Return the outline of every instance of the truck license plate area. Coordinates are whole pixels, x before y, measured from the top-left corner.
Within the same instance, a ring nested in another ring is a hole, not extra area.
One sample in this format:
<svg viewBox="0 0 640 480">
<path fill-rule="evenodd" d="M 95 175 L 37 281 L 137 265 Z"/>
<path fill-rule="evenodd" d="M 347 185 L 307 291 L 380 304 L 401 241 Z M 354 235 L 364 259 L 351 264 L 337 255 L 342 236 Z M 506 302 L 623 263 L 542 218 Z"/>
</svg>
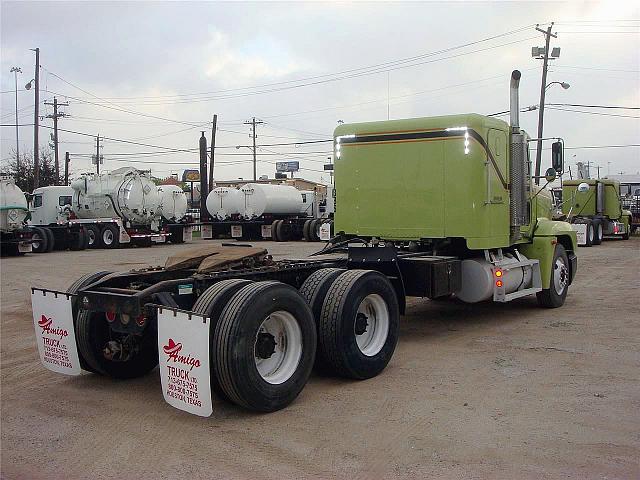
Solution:
<svg viewBox="0 0 640 480">
<path fill-rule="evenodd" d="M 39 355 L 42 363 L 46 368 L 55 372 L 70 375 L 79 375 L 81 371 L 75 336 L 71 303 L 72 295 L 43 289 L 32 288 L 31 298 L 34 326 Z"/>
<path fill-rule="evenodd" d="M 209 341 L 209 333 L 210 319 L 194 313 L 177 309 L 157 305 L 158 313 L 158 336 L 159 368 L 164 399 L 168 403 L 174 407 L 192 414 L 207 417 L 213 413 L 210 380 Z"/>
</svg>

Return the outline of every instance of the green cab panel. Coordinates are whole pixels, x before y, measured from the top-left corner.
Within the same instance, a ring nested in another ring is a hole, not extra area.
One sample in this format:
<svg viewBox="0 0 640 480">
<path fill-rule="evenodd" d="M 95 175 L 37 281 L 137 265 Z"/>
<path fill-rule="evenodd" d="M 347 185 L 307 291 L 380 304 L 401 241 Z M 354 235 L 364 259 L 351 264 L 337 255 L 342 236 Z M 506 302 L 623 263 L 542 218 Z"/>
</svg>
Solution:
<svg viewBox="0 0 640 480">
<path fill-rule="evenodd" d="M 460 115 L 340 125 L 334 132 L 336 205 L 335 224 L 336 232 L 402 241 L 432 238 L 465 238 L 469 249 L 497 248 L 509 246 L 509 125 L 503 121 L 475 114 Z"/>
<path fill-rule="evenodd" d="M 562 189 L 563 199 L 562 212 L 567 216 L 571 211 L 571 216 L 591 217 L 599 214 L 598 209 L 598 204 L 601 203 L 602 210 L 601 214 L 612 220 L 616 220 L 620 219 L 622 214 L 621 205 L 621 200 L 619 192 L 619 182 L 615 180 L 605 179 L 580 179 L 576 180 L 568 180 L 563 182 Z M 577 190 L 579 183 L 585 183 L 589 186 L 589 190 L 585 192 L 578 192 Z M 598 197 L 602 194 L 602 198 Z"/>
</svg>

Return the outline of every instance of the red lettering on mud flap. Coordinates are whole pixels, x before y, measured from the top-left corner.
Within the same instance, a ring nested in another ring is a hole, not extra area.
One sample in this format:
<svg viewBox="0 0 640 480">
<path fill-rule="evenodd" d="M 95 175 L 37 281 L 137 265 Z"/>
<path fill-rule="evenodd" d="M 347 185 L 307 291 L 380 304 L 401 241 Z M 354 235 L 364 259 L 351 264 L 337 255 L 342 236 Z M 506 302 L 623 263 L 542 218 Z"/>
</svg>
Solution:
<svg viewBox="0 0 640 480">
<path fill-rule="evenodd" d="M 209 332 L 210 320 L 200 315 L 164 307 L 158 307 L 158 337 L 159 367 L 164 399 L 172 406 L 193 414 L 206 417 L 212 414 L 212 403 L 210 382 L 209 341 Z"/>
<path fill-rule="evenodd" d="M 32 288 L 32 311 L 37 344 L 40 358 L 43 365 L 52 371 L 69 375 L 79 375 L 81 370 L 75 337 L 71 304 L 71 297 L 65 293 Z"/>
</svg>

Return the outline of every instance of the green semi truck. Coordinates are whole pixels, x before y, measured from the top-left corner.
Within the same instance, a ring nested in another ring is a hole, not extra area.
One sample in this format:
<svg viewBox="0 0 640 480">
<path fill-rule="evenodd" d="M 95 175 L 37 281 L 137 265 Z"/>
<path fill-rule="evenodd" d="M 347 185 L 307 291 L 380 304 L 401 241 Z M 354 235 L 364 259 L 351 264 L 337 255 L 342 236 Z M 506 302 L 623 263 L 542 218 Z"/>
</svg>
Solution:
<svg viewBox="0 0 640 480">
<path fill-rule="evenodd" d="M 115 378 L 131 378 L 147 374 L 159 364 L 164 399 L 173 406 L 204 417 L 212 414 L 212 394 L 254 411 L 275 411 L 293 402 L 304 386 L 314 365 L 328 374 L 364 381 L 381 373 L 393 356 L 399 335 L 400 315 L 405 312 L 406 298 L 454 299 L 471 304 L 486 301 L 503 303 L 534 294 L 542 307 L 562 307 L 577 270 L 576 233 L 567 222 L 551 220 L 551 195 L 533 183 L 528 137 L 518 124 L 518 89 L 520 72 L 514 71 L 511 78 L 511 124 L 476 114 L 340 125 L 334 132 L 336 203 L 334 227 L 339 234 L 315 258 L 273 261 L 263 248 L 245 246 L 225 247 L 202 246 L 194 252 L 182 252 L 161 268 L 139 269 L 123 273 L 99 272 L 81 277 L 65 293 L 32 287 L 33 318 L 42 363 L 53 371 L 74 375 L 83 370 Z M 548 182 L 563 170 L 562 143 L 555 142 Z M 47 352 L 51 345 L 65 354 L 62 359 Z"/>
<path fill-rule="evenodd" d="M 579 179 L 564 181 L 562 185 L 562 215 L 572 226 L 576 230 L 578 237 L 578 244 L 586 246 L 599 245 L 605 237 L 617 237 L 625 239 L 629 238 L 632 225 L 632 212 L 623 209 L 619 181 L 610 179 Z"/>
</svg>

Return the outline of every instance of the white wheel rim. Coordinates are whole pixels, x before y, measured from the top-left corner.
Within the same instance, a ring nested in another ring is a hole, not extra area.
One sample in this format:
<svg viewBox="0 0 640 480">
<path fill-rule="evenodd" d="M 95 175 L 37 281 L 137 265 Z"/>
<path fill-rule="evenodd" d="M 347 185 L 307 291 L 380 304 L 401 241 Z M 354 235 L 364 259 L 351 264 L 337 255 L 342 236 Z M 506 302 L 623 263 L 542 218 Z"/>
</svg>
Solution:
<svg viewBox="0 0 640 480">
<path fill-rule="evenodd" d="M 114 237 L 113 232 L 110 230 L 105 230 L 103 233 L 103 241 L 105 244 L 106 245 L 110 245 L 113 243 Z"/>
<path fill-rule="evenodd" d="M 89 245 L 93 245 L 95 242 L 95 232 L 92 230 L 87 230 L 87 232 L 89 240 Z"/>
<path fill-rule="evenodd" d="M 42 239 L 38 233 L 33 233 L 32 238 L 32 247 L 36 249 L 38 249 L 40 248 Z"/>
<path fill-rule="evenodd" d="M 568 270 L 562 258 L 557 258 L 554 264 L 554 286 L 556 291 L 559 296 L 564 292 L 568 282 Z"/>
<path fill-rule="evenodd" d="M 590 229 L 589 227 L 589 237 L 590 241 L 593 241 L 594 235 L 594 231 L 592 226 Z"/>
<path fill-rule="evenodd" d="M 602 240 L 603 236 L 603 230 L 601 225 L 598 225 L 597 235 L 599 240 Z"/>
<path fill-rule="evenodd" d="M 358 348 L 366 356 L 373 356 L 379 353 L 385 344 L 389 333 L 389 311 L 385 301 L 379 294 L 370 294 L 362 300 L 358 308 L 358 311 L 354 320 L 354 331 Z M 366 321 L 366 325 L 362 322 Z"/>
<path fill-rule="evenodd" d="M 295 372 L 300 362 L 302 355 L 302 336 L 301 329 L 296 319 L 291 313 L 284 311 L 276 311 L 268 316 L 259 327 L 254 344 L 254 360 L 259 374 L 268 383 L 277 385 L 286 382 Z M 265 352 L 265 341 L 268 345 Z"/>
</svg>

